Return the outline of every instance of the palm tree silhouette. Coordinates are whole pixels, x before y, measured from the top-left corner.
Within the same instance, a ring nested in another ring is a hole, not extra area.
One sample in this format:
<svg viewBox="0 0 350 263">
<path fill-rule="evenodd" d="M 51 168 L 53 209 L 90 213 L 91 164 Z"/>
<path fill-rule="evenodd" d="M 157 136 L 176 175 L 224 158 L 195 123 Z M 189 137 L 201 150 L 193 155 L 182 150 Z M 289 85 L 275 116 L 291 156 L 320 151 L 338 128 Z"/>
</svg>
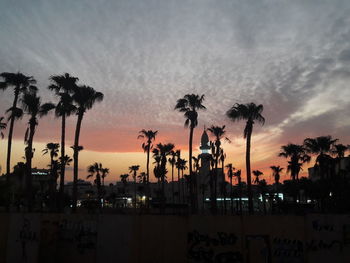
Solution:
<svg viewBox="0 0 350 263">
<path fill-rule="evenodd" d="M 73 100 L 76 104 L 77 109 L 76 113 L 78 118 L 77 117 L 77 121 L 75 133 L 74 144 L 73 151 L 74 149 L 73 159 L 74 163 L 73 172 L 73 212 L 77 211 L 76 210 L 77 202 L 77 191 L 78 171 L 78 167 L 79 145 L 79 140 L 82 121 L 84 116 L 85 112 L 93 107 L 95 103 L 103 100 L 103 93 L 95 91 L 92 87 L 87 86 L 83 85 L 84 86 L 78 86 L 74 88 L 73 95 Z"/>
<path fill-rule="evenodd" d="M 101 171 L 102 185 L 104 188 L 104 181 L 105 179 L 108 175 L 110 171 L 110 169 L 108 168 L 103 168 L 102 166 Z"/>
<path fill-rule="evenodd" d="M 140 166 L 138 165 L 133 165 L 129 167 L 129 173 L 132 173 L 134 184 L 134 207 L 136 210 L 136 185 L 137 171 L 138 171 Z"/>
<path fill-rule="evenodd" d="M 76 87 L 77 85 L 78 78 L 72 76 L 66 73 L 62 75 L 55 75 L 50 77 L 51 84 L 49 85 L 48 89 L 54 91 L 56 96 L 59 98 L 59 102 L 57 104 L 55 109 L 55 113 L 56 117 L 61 118 L 61 159 L 63 159 L 65 155 L 65 148 L 66 118 L 75 113 L 77 109 L 73 103 L 73 99 L 71 95 Z M 64 195 L 65 170 L 65 163 L 61 161 L 60 174 L 60 183 L 59 192 L 61 205 L 62 207 Z"/>
<path fill-rule="evenodd" d="M 25 134 L 25 142 L 27 146 L 25 150 L 26 168 L 26 186 L 28 207 L 30 211 L 32 207 L 32 176 L 31 176 L 33 152 L 33 142 L 34 136 L 36 129 L 37 124 L 38 126 L 38 118 L 47 115 L 50 110 L 54 109 L 54 104 L 50 103 L 46 103 L 42 104 L 40 97 L 39 98 L 35 89 L 24 93 L 21 99 L 21 102 L 24 113 L 29 116 L 28 127 Z"/>
<path fill-rule="evenodd" d="M 221 147 L 220 154 L 220 160 L 222 168 L 222 186 L 221 186 L 223 198 L 224 198 L 224 212 L 226 215 L 226 186 L 227 184 L 225 174 L 224 167 L 225 169 L 225 164 L 224 164 L 226 157 L 226 153 L 224 153 L 224 151 Z"/>
<path fill-rule="evenodd" d="M 59 144 L 57 143 L 49 143 L 45 145 L 47 147 L 42 150 L 43 154 L 43 155 L 48 154 L 50 155 L 50 165 L 53 166 L 54 158 L 58 156 L 59 148 Z"/>
<path fill-rule="evenodd" d="M 197 202 L 197 198 L 195 195 L 196 183 L 193 179 L 192 170 L 192 155 L 193 133 L 194 129 L 198 124 L 198 114 L 197 110 L 206 109 L 206 107 L 202 104 L 204 100 L 204 95 L 200 96 L 195 94 L 187 94 L 182 98 L 177 100 L 176 105 L 174 109 L 184 113 L 185 120 L 185 127 L 190 127 L 189 144 L 189 184 L 191 204 L 192 212 L 196 212 L 198 206 Z"/>
<path fill-rule="evenodd" d="M 176 153 L 176 161 L 175 165 L 177 169 L 177 173 L 178 189 L 178 200 L 180 204 L 181 195 L 182 197 L 181 192 L 180 175 L 181 155 L 181 150 L 176 150 L 175 155 Z"/>
<path fill-rule="evenodd" d="M 230 181 L 230 201 L 231 213 L 233 214 L 233 184 L 234 171 L 235 169 L 232 164 L 233 163 L 230 163 L 225 166 L 227 169 L 227 175 Z"/>
<path fill-rule="evenodd" d="M 262 174 L 263 176 L 263 172 L 262 172 L 259 170 L 256 170 L 252 171 L 252 172 L 255 177 L 254 183 L 257 184 L 259 184 L 260 178 L 259 178 Z"/>
<path fill-rule="evenodd" d="M 161 209 L 163 213 L 165 206 L 165 180 L 167 172 L 168 172 L 166 168 L 167 161 L 167 157 L 172 154 L 174 148 L 174 144 L 170 143 L 165 144 L 159 143 L 153 151 L 153 153 L 158 155 L 160 157 L 160 161 L 158 165 L 155 168 L 155 173 L 158 178 L 160 178 L 162 189 L 161 191 L 162 195 L 162 205 Z"/>
<path fill-rule="evenodd" d="M 333 147 L 332 151 L 331 151 L 336 157 L 337 158 L 339 159 L 344 158 L 345 154 L 345 153 L 348 149 L 348 146 L 341 144 L 334 144 Z"/>
<path fill-rule="evenodd" d="M 246 168 L 247 176 L 248 198 L 248 205 L 249 213 L 252 214 L 253 212 L 253 196 L 251 186 L 251 174 L 250 155 L 251 141 L 251 137 L 253 130 L 253 126 L 255 121 L 263 125 L 265 123 L 265 119 L 262 115 L 263 109 L 263 105 L 257 105 L 253 103 L 245 104 L 241 104 L 235 103 L 232 108 L 227 111 L 226 115 L 233 121 L 246 120 L 246 125 L 244 131 L 244 138 L 246 138 Z"/>
<path fill-rule="evenodd" d="M 272 175 L 274 179 L 276 185 L 280 184 L 279 183 L 280 178 L 280 174 L 284 168 L 282 168 L 279 166 L 270 166 L 270 167 L 272 170 Z"/>
<path fill-rule="evenodd" d="M 98 206 L 100 209 L 101 205 L 102 193 L 101 172 L 102 168 L 102 164 L 100 163 L 95 162 L 95 163 L 89 166 L 88 166 L 87 170 L 89 174 L 88 174 L 86 178 L 88 179 L 92 177 L 95 177 L 94 182 L 97 188 L 98 198 Z"/>
<path fill-rule="evenodd" d="M 236 170 L 238 171 L 234 172 L 234 176 L 236 177 L 238 182 L 239 198 L 239 210 L 241 215 L 242 213 L 242 187 L 241 174 L 241 170 Z M 238 212 L 238 208 L 237 206 L 237 210 Z"/>
<path fill-rule="evenodd" d="M 287 170 L 291 172 L 291 177 L 293 181 L 298 180 L 299 173 L 303 164 L 310 161 L 311 157 L 306 153 L 306 149 L 301 145 L 293 144 L 289 143 L 289 144 L 282 146 L 281 147 L 281 151 L 279 154 L 280 157 L 290 158 L 290 161 L 288 161 L 288 168 Z"/>
<path fill-rule="evenodd" d="M 180 158 L 178 158 L 177 163 L 176 165 L 179 172 L 181 172 L 181 181 L 178 181 L 180 185 L 181 182 L 182 194 L 182 202 L 185 203 L 186 190 L 184 176 L 184 171 L 188 168 L 186 164 L 187 164 L 187 160 Z"/>
<path fill-rule="evenodd" d="M 214 184 L 214 199 L 215 199 L 213 212 L 216 213 L 217 207 L 217 182 L 219 174 L 218 165 L 220 156 L 221 148 L 221 139 L 224 138 L 228 141 L 231 141 L 226 137 L 224 137 L 224 136 L 226 132 L 225 129 L 225 124 L 221 127 L 212 125 L 211 127 L 207 129 L 215 138 L 215 142 L 211 144 L 212 146 L 212 152 L 215 159 L 215 165 Z"/>
<path fill-rule="evenodd" d="M 4 72 L 0 74 L 0 75 L 0 77 L 4 80 L 0 82 L 0 89 L 4 90 L 10 87 L 13 87 L 14 97 L 12 107 L 6 111 L 10 114 L 9 118 L 10 124 L 8 135 L 8 145 L 7 152 L 6 169 L 7 181 L 8 183 L 10 173 L 11 163 L 11 158 L 12 140 L 15 120 L 21 118 L 22 114 L 22 110 L 17 107 L 17 103 L 20 95 L 27 91 L 29 89 L 38 89 L 32 85 L 36 84 L 36 80 L 31 76 L 27 76 L 19 72 L 15 73 Z"/>
<path fill-rule="evenodd" d="M 171 156 L 168 160 L 171 166 L 171 173 L 172 189 L 172 202 L 175 202 L 175 196 L 174 198 L 175 193 L 174 186 L 174 169 L 176 164 L 176 160 L 177 152 L 175 151 L 171 151 L 170 156 Z"/>
</svg>

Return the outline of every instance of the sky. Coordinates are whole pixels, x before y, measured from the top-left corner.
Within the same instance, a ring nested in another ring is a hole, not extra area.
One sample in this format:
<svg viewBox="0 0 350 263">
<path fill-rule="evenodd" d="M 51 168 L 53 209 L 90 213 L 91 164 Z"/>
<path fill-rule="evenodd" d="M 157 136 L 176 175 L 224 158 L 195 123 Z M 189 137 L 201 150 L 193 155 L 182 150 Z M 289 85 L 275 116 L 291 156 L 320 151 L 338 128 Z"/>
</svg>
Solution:
<svg viewBox="0 0 350 263">
<path fill-rule="evenodd" d="M 277 157 L 281 145 L 289 143 L 302 143 L 303 138 L 330 135 L 346 144 L 350 144 L 350 86 L 350 2 L 346 0 L 263 0 L 259 1 L 247 0 L 149 0 L 145 1 L 127 0 L 74 0 L 17 0 L 0 0 L 0 72 L 19 72 L 36 77 L 43 102 L 58 101 L 47 88 L 50 76 L 67 72 L 79 78 L 81 84 L 89 85 L 105 94 L 104 101 L 96 106 L 84 116 L 80 143 L 85 148 L 80 154 L 80 178 L 85 178 L 87 166 L 97 161 L 110 168 L 111 173 L 107 181 L 114 182 L 134 164 L 141 164 L 141 171 L 145 170 L 145 155 L 141 148 L 142 141 L 136 138 L 140 129 L 151 129 L 160 131 L 156 142 L 172 142 L 187 156 L 188 130 L 183 127 L 184 119 L 181 113 L 174 111 L 175 101 L 188 93 L 205 94 L 204 104 L 208 110 L 199 112 L 199 125 L 195 132 L 194 145 L 196 155 L 204 126 L 226 125 L 227 135 L 233 143 L 224 143 L 228 162 L 233 163 L 235 167 L 244 170 L 245 146 L 243 135 L 244 122 L 233 123 L 225 117 L 225 112 L 235 103 L 249 103 L 264 104 L 265 126 L 254 125 L 252 146 L 252 169 L 259 169 L 265 172 L 264 179 L 271 180 L 269 166 L 278 164 L 286 167 L 286 160 Z M 41 151 L 47 142 L 60 142 L 60 122 L 51 115 L 40 120 L 35 137 L 34 167 L 45 168 L 49 161 L 48 156 L 42 156 Z M 29 117 L 25 116 L 15 127 L 12 165 L 22 160 L 24 131 Z M 9 108 L 13 99 L 12 91 L 8 90 L 0 93 L 0 116 Z M 67 145 L 73 144 L 76 116 L 68 119 L 67 136 Z M 5 169 L 6 143 L 6 139 L 0 141 L 0 165 Z M 282 179 L 289 177 L 283 173 Z M 72 176 L 69 170 L 68 179 Z"/>
</svg>

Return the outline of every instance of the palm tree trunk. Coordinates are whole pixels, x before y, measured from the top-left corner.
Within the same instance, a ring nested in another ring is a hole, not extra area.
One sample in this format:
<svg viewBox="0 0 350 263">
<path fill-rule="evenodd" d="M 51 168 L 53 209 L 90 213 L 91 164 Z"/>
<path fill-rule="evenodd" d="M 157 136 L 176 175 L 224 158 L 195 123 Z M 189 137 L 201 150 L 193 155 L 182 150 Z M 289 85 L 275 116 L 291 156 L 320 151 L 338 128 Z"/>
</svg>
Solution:
<svg viewBox="0 0 350 263">
<path fill-rule="evenodd" d="M 178 176 L 177 174 L 178 180 L 178 200 L 180 204 L 181 201 L 181 191 L 180 176 L 180 170 L 181 169 L 177 168 L 178 172 Z"/>
<path fill-rule="evenodd" d="M 214 214 L 218 213 L 217 212 L 217 186 L 218 170 L 218 153 L 216 153 L 215 161 L 215 165 L 214 182 L 214 204 L 213 202 L 214 206 Z"/>
<path fill-rule="evenodd" d="M 6 165 L 6 178 L 8 183 L 9 183 L 9 179 L 11 167 L 11 159 L 12 141 L 14 127 L 14 123 L 15 119 L 14 116 L 11 116 L 10 123 L 8 138 L 7 158 Z M 19 94 L 20 93 L 15 91 L 13 104 L 12 107 L 13 109 L 16 108 Z M 17 87 L 18 89 L 20 88 L 18 87 Z"/>
<path fill-rule="evenodd" d="M 28 145 L 26 149 L 26 196 L 28 204 L 28 211 L 31 212 L 32 210 L 33 205 L 32 186 L 32 162 L 33 152 L 32 147 L 33 143 L 33 139 L 35 131 L 35 124 L 30 124 L 30 128 L 28 141 Z"/>
<path fill-rule="evenodd" d="M 251 184 L 251 173 L 250 158 L 250 154 L 251 142 L 252 126 L 250 129 L 248 126 L 248 130 L 246 144 L 246 163 L 247 177 L 247 181 L 248 199 L 248 206 L 249 214 L 253 214 L 254 213 L 253 202 L 253 196 Z"/>
<path fill-rule="evenodd" d="M 75 133 L 74 147 L 73 162 L 74 160 L 73 175 L 73 212 L 76 212 L 77 204 L 77 197 L 78 193 L 77 193 L 78 173 L 78 162 L 79 148 L 78 150 L 79 144 L 79 137 L 80 135 L 81 125 L 83 117 L 83 113 L 79 113 L 77 121 Z"/>
<path fill-rule="evenodd" d="M 174 193 L 174 164 L 170 165 L 172 166 L 172 200 L 173 204 L 175 202 L 174 198 L 175 200 Z"/>
<path fill-rule="evenodd" d="M 223 181 L 223 188 L 224 204 L 224 214 L 226 214 L 227 207 L 226 206 L 226 183 L 224 169 L 224 161 L 222 161 L 222 165 Z"/>
<path fill-rule="evenodd" d="M 134 171 L 134 208 L 136 212 L 136 171 Z"/>
<path fill-rule="evenodd" d="M 58 209 L 62 210 L 64 206 L 64 190 L 65 172 L 65 163 L 64 159 L 65 155 L 65 129 L 66 117 L 64 113 L 62 116 L 61 135 L 61 162 L 60 167 L 61 165 L 60 184 L 59 192 L 60 200 L 60 208 Z"/>
<path fill-rule="evenodd" d="M 240 209 L 240 213 L 242 216 L 242 186 L 240 178 L 238 183 L 239 191 L 239 204 L 240 208 L 238 209 Z"/>
</svg>

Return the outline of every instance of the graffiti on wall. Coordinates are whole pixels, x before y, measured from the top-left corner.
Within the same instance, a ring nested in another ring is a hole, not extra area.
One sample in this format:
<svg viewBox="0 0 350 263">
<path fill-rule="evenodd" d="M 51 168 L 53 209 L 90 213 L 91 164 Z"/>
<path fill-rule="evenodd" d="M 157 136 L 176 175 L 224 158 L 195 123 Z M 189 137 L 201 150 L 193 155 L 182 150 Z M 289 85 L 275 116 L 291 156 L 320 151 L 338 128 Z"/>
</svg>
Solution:
<svg viewBox="0 0 350 263">
<path fill-rule="evenodd" d="M 235 246 L 239 238 L 233 233 L 222 232 L 218 232 L 214 235 L 204 234 L 198 231 L 194 230 L 188 233 L 188 259 L 195 262 L 213 262 L 217 263 L 226 262 L 234 263 L 243 262 L 243 258 L 241 252 L 234 249 Z"/>
</svg>

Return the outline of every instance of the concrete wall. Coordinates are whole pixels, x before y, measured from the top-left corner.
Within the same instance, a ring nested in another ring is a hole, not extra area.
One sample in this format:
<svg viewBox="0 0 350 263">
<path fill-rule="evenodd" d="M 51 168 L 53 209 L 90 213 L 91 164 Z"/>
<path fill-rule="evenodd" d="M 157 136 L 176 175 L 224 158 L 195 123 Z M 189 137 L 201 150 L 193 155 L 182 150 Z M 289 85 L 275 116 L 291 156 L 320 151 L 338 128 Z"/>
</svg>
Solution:
<svg viewBox="0 0 350 263">
<path fill-rule="evenodd" d="M 107 263 L 118 262 L 144 262 L 148 263 L 169 262 L 274 262 L 284 263 L 305 262 L 350 262 L 350 216 L 336 215 L 280 216 L 159 216 L 103 215 L 22 214 L 21 214 L 0 214 L 0 263 L 33 262 L 53 263 L 60 262 L 82 262 L 86 263 L 101 262 Z"/>
</svg>

